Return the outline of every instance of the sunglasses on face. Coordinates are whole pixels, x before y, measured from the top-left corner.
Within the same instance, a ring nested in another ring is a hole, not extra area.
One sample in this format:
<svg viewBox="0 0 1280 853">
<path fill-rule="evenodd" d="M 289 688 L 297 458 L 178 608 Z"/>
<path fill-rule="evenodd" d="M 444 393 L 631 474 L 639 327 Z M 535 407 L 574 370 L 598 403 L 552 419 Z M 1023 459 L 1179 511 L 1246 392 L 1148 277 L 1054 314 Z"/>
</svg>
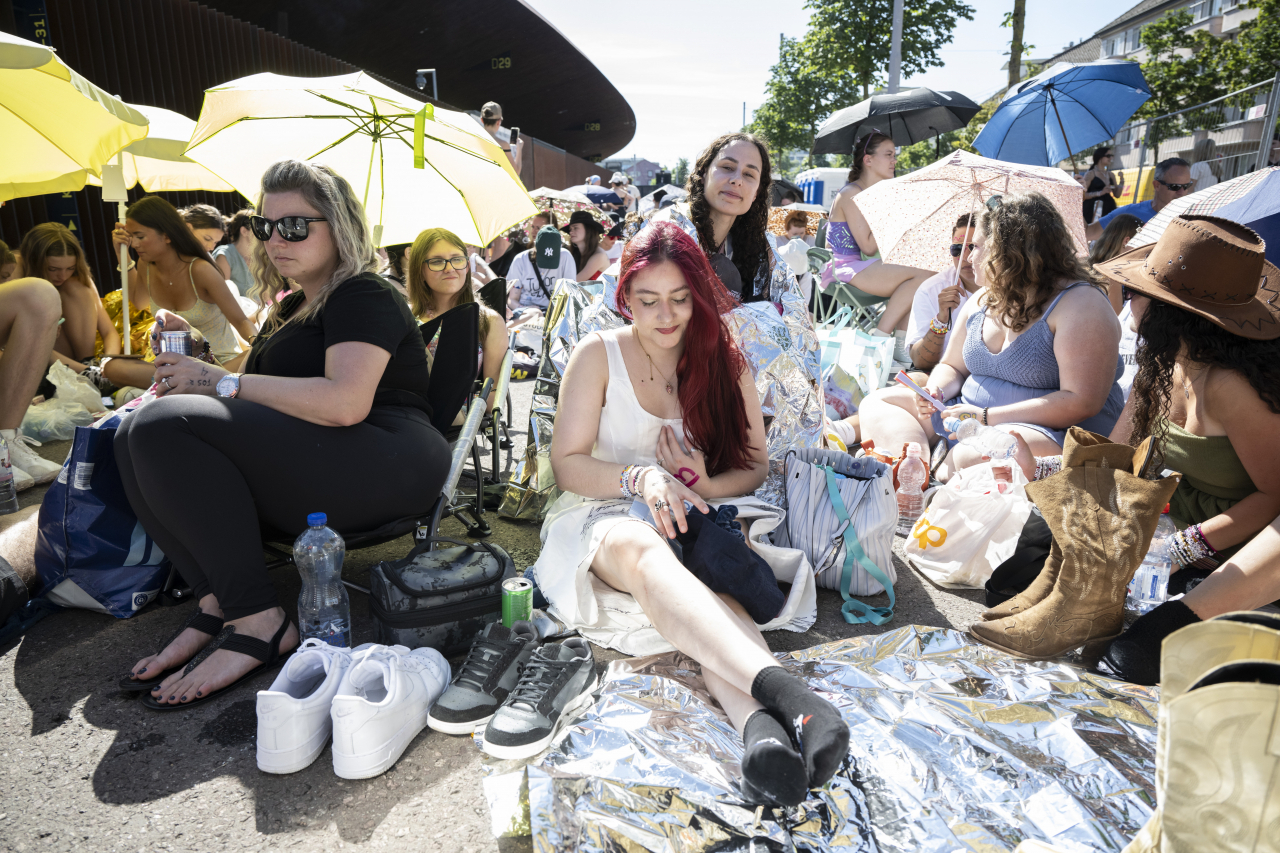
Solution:
<svg viewBox="0 0 1280 853">
<path fill-rule="evenodd" d="M 288 216 L 273 221 L 261 216 L 252 216 L 249 221 L 251 231 L 258 240 L 265 242 L 269 240 L 274 228 L 284 240 L 290 242 L 300 242 L 306 240 L 309 235 L 309 223 L 327 221 L 325 218 L 318 217 Z"/>
<path fill-rule="evenodd" d="M 963 251 L 967 248 L 969 252 L 974 251 L 977 247 L 975 243 L 954 243 L 949 245 L 949 250 L 951 257 L 956 258 L 960 257 Z"/>
<path fill-rule="evenodd" d="M 1125 303 L 1129 302 L 1134 296 L 1135 292 L 1126 286 L 1122 285 L 1121 292 L 1122 298 L 1122 302 Z"/>
<path fill-rule="evenodd" d="M 1155 182 L 1164 186 L 1171 191 L 1178 192 L 1189 189 L 1193 186 L 1193 182 L 1183 183 L 1178 184 L 1170 183 L 1160 179 L 1155 179 Z"/>
<path fill-rule="evenodd" d="M 427 258 L 426 263 L 427 267 L 433 271 L 439 272 L 444 270 L 446 265 L 450 266 L 455 270 L 462 270 L 468 266 L 468 258 L 461 256 L 456 256 L 449 258 Z"/>
</svg>

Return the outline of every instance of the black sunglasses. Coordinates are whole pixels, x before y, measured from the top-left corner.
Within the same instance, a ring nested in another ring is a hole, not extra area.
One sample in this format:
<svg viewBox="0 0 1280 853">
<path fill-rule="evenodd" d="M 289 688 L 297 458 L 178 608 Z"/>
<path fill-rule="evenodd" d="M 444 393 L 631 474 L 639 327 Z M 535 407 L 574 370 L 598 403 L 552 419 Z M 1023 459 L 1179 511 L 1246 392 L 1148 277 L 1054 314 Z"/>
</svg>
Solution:
<svg viewBox="0 0 1280 853">
<path fill-rule="evenodd" d="M 1178 184 L 1170 183 L 1160 179 L 1155 179 L 1155 182 L 1160 184 L 1172 191 L 1177 192 L 1185 190 L 1193 186 L 1195 182 L 1182 183 Z"/>
<path fill-rule="evenodd" d="M 1135 294 L 1135 292 L 1126 286 L 1122 285 L 1121 290 L 1122 300 L 1123 304 L 1129 302 Z"/>
<path fill-rule="evenodd" d="M 993 195 L 985 202 L 985 206 L 991 211 L 997 210 L 1003 203 L 1003 195 Z"/>
<path fill-rule="evenodd" d="M 257 239 L 264 242 L 269 241 L 273 229 L 277 231 L 283 239 L 289 242 L 300 242 L 306 240 L 309 235 L 309 223 L 327 221 L 321 217 L 286 216 L 274 221 L 261 216 L 252 216 L 249 220 L 249 225 L 252 232 Z"/>
<path fill-rule="evenodd" d="M 954 243 L 949 245 L 949 250 L 951 257 L 956 258 L 960 257 L 966 246 L 970 252 L 974 251 L 977 247 L 975 243 Z"/>
</svg>

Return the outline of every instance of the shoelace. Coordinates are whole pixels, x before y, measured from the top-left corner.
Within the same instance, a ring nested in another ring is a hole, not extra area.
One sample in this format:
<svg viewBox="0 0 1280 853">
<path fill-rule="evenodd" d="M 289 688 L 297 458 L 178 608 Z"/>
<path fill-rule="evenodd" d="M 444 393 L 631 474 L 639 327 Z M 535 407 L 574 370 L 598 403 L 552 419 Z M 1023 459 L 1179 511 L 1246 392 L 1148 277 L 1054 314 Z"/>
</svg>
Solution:
<svg viewBox="0 0 1280 853">
<path fill-rule="evenodd" d="M 553 660 L 535 655 L 525 666 L 519 681 L 507 700 L 508 705 L 520 703 L 535 708 L 544 695 L 551 689 L 558 678 L 568 665 L 578 663 L 577 660 L 565 661 Z"/>
<path fill-rule="evenodd" d="M 19 432 L 12 438 L 6 439 L 7 444 L 11 450 L 17 445 L 26 445 L 28 450 L 32 447 L 41 447 L 42 443 Z"/>
<path fill-rule="evenodd" d="M 481 691 L 485 683 L 499 661 L 503 658 L 511 643 L 493 640 L 486 637 L 478 637 L 469 652 L 454 683 L 469 685 Z"/>
</svg>

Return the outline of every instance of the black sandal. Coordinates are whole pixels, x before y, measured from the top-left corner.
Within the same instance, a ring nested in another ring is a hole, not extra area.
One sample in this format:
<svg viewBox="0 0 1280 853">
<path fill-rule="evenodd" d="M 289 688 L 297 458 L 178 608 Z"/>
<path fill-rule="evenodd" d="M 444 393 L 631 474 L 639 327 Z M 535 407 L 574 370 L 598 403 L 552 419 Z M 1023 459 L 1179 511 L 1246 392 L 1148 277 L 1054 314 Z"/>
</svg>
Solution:
<svg viewBox="0 0 1280 853">
<path fill-rule="evenodd" d="M 224 620 L 204 613 L 197 606 L 196 610 L 183 626 L 181 627 L 160 646 L 157 655 L 161 652 L 188 628 L 192 628 L 215 637 L 223 630 Z M 135 677 L 132 673 L 123 677 L 118 684 L 120 690 L 131 693 L 142 693 L 149 692 L 166 678 L 181 669 L 182 663 L 151 678 L 143 679 Z"/>
<path fill-rule="evenodd" d="M 279 648 L 285 634 L 291 623 L 287 616 L 269 643 L 253 637 L 237 634 L 234 625 L 226 625 L 218 636 L 187 664 L 183 672 L 184 676 L 189 674 L 201 663 L 219 649 L 237 652 L 254 658 L 262 662 L 260 666 L 255 667 L 231 683 L 206 695 L 197 697 L 188 702 L 160 703 L 151 693 L 143 697 L 142 704 L 148 708 L 159 711 L 181 710 L 193 707 L 215 698 L 232 689 L 242 681 L 257 676 L 264 670 L 282 662 L 288 655 L 281 656 Z"/>
</svg>

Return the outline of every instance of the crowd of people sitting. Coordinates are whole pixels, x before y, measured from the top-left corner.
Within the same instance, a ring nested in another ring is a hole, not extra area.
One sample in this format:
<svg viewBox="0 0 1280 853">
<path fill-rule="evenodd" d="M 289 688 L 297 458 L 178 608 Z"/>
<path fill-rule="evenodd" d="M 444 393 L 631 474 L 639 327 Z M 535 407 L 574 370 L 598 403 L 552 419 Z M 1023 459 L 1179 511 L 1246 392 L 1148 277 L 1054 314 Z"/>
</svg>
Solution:
<svg viewBox="0 0 1280 853">
<path fill-rule="evenodd" d="M 723 503 L 747 503 L 768 472 L 764 419 L 753 373 L 721 316 L 744 303 L 780 302 L 778 264 L 788 265 L 785 287 L 804 287 L 808 263 L 782 259 L 792 245 L 804 257 L 815 237 L 816 219 L 801 209 L 771 217 L 771 160 L 765 143 L 747 133 L 716 138 L 695 161 L 684 200 L 639 218 L 630 193 L 612 227 L 587 210 L 563 218 L 548 208 L 481 249 L 438 227 L 379 254 L 352 186 L 324 165 L 285 160 L 268 168 L 254 206 L 227 219 L 203 205 L 181 211 L 156 195 L 133 203 L 111 237 L 131 251 L 128 306 L 100 297 L 77 239 L 59 224 L 33 227 L 15 253 L 0 252 L 0 430 L 18 467 L 53 478 L 16 431 L 49 366 L 57 361 L 110 390 L 154 388 L 157 398 L 124 421 L 113 444 L 130 506 L 194 592 L 198 611 L 177 638 L 134 664 L 124 683 L 156 710 L 182 708 L 222 693 L 297 647 L 300 637 L 266 576 L 261 529 L 297 534 L 318 504 L 336 530 L 369 530 L 412 512 L 427 513 L 439 494 L 451 457 L 426 400 L 436 346 L 418 328 L 459 306 L 480 302 L 478 374 L 496 380 L 513 330 L 543 316 L 560 282 L 614 277 L 622 329 L 589 335 L 574 348 L 562 378 L 550 462 L 563 495 L 546 514 L 541 555 L 528 573 L 567 626 L 623 648 L 622 636 L 649 630 L 700 663 L 708 687 L 743 738 L 746 791 L 759 802 L 794 803 L 831 777 L 845 754 L 850 733 L 836 709 L 776 664 L 760 631 L 767 619 L 687 572 L 667 545 Z M 1120 634 L 1116 613 L 1089 618 L 1112 626 L 1103 663 L 1127 681 L 1157 682 L 1161 639 L 1186 624 L 1280 600 L 1280 455 L 1270 438 L 1280 432 L 1280 271 L 1265 261 L 1261 239 L 1243 225 L 1205 216 L 1176 218 L 1152 247 L 1125 248 L 1136 229 L 1192 186 L 1190 166 L 1176 157 L 1156 165 L 1154 200 L 1112 209 L 1118 190 L 1106 148 L 1097 153 L 1083 189 L 1091 252 L 1081 257 L 1063 211 L 1037 192 L 996 196 L 954 222 L 946 249 L 954 264 L 937 272 L 884 262 L 859 195 L 895 174 L 894 142 L 875 130 L 858 139 L 848 180 L 830 209 L 825 239 L 832 255 L 813 291 L 849 283 L 885 303 L 872 334 L 894 337 L 894 355 L 943 410 L 901 386 L 875 390 L 850 418 L 829 425 L 845 446 L 932 448 L 937 481 L 984 460 L 944 427 L 944 417 L 969 417 L 1014 436 L 1017 463 L 1030 482 L 1084 466 L 1084 430 L 1124 468 L 1141 445 L 1181 478 L 1171 500 L 1178 598 L 1156 608 Z M 1101 581 L 1084 585 L 1052 559 L 1027 591 L 988 613 L 972 634 L 995 647 L 1035 658 L 1042 637 L 1095 597 L 1112 607 L 1128 580 L 1121 567 L 1095 566 Z M 155 350 L 152 330 L 190 331 L 198 358 Z M 192 512 L 185 479 L 171 477 L 173 459 L 202 472 L 200 511 Z M 367 491 L 332 475 L 332 459 L 360 458 Z M 504 279 L 506 299 L 485 303 L 480 288 Z M 122 310 L 129 312 L 134 351 L 123 355 Z M 485 126 L 496 134 L 502 110 L 485 107 Z"/>
</svg>

